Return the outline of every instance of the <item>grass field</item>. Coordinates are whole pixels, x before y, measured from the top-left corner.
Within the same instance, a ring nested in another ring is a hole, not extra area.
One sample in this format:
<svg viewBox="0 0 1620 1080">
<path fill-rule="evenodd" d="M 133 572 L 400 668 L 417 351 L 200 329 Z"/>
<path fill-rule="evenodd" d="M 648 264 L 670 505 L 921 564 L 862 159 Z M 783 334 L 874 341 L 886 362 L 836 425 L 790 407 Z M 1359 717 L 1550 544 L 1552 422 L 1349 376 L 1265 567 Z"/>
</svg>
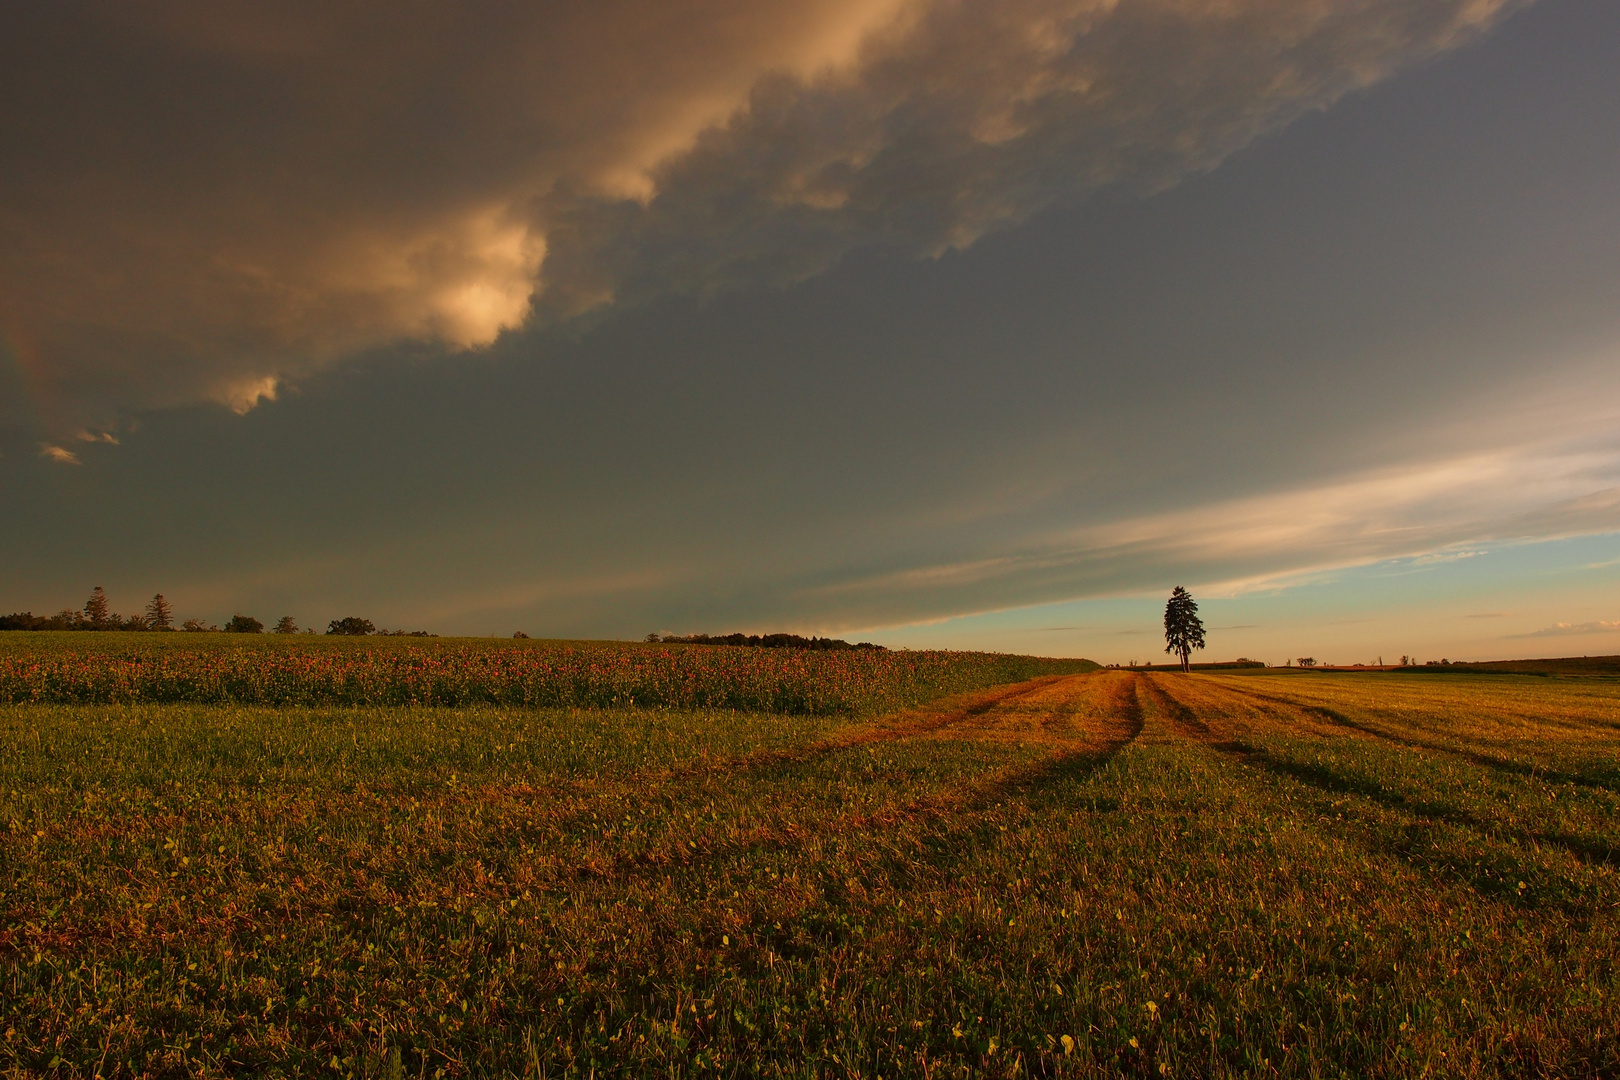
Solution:
<svg viewBox="0 0 1620 1080">
<path fill-rule="evenodd" d="M 1100 671 L 958 693 L 909 710 L 832 715 L 686 710 L 21 703 L 0 708 L 0 1065 L 18 1075 L 695 1076 L 1596 1076 L 1620 1074 L 1620 683 L 1513 676 L 1182 674 Z"/>
</svg>

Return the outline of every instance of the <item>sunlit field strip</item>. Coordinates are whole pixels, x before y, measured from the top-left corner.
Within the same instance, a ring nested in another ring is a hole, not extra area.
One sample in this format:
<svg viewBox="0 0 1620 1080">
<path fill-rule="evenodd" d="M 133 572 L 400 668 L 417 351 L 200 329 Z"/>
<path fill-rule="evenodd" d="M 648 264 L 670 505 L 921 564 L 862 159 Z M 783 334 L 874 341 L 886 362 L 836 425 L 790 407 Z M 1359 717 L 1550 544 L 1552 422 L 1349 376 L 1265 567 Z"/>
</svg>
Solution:
<svg viewBox="0 0 1620 1080">
<path fill-rule="evenodd" d="M 1371 738 L 1300 737 L 1289 722 L 1307 714 L 1234 693 L 1212 682 L 1155 681 L 1179 723 L 1199 725 L 1196 736 L 1274 777 L 1285 777 L 1317 790 L 1335 806 L 1335 818 L 1397 829 L 1401 837 L 1378 841 L 1422 863 L 1445 867 L 1481 888 L 1520 900 L 1580 905 L 1580 896 L 1596 903 L 1613 885 L 1620 854 L 1614 844 L 1620 800 L 1605 790 L 1506 773 L 1453 755 Z"/>
<path fill-rule="evenodd" d="M 268 731 L 291 714 L 273 710 L 12 708 L 7 859 L 5 1045 L 18 1067 L 159 1075 L 244 1073 L 631 1075 L 1590 1075 L 1615 1066 L 1614 879 L 1609 865 L 1525 838 L 1556 823 L 1614 839 L 1600 805 L 1563 819 L 1532 788 L 1512 825 L 1490 825 L 1529 781 L 1442 754 L 1438 781 L 1422 765 L 1434 752 L 1313 723 L 1309 713 L 1235 694 L 1214 678 L 1108 672 L 987 693 L 982 701 L 863 723 L 699 713 L 549 713 L 530 710 L 326 710 L 279 739 Z M 1462 804 L 1470 778 L 1475 768 L 1502 786 Z"/>
<path fill-rule="evenodd" d="M 1539 693 L 1517 703 L 1522 711 L 1509 711 L 1517 687 L 1507 686 L 1489 710 L 1478 710 L 1471 719 L 1461 708 L 1490 688 L 1463 684 L 1454 690 L 1452 700 L 1419 707 L 1395 694 L 1372 703 L 1347 695 L 1339 699 L 1299 691 L 1300 684 L 1281 679 L 1277 694 L 1244 694 L 1247 684 L 1214 679 L 1179 697 L 1209 722 L 1239 725 L 1276 741 L 1280 734 L 1309 732 L 1316 736 L 1305 743 L 1315 751 L 1398 770 L 1401 778 L 1392 782 L 1391 797 L 1418 791 L 1448 792 L 1474 807 L 1479 814 L 1506 822 L 1539 821 L 1548 828 L 1611 831 L 1620 810 L 1620 787 L 1607 774 L 1620 760 L 1620 732 L 1608 724 L 1620 709 L 1620 687 L 1587 698 L 1581 711 L 1564 702 L 1555 721 L 1545 721 L 1538 711 L 1550 703 Z"/>
<path fill-rule="evenodd" d="M 1337 718 L 1372 724 L 1371 733 L 1445 746 L 1450 740 L 1459 750 L 1500 752 L 1504 757 L 1531 762 L 1574 756 L 1594 761 L 1620 750 L 1620 689 L 1611 678 L 1583 680 L 1491 675 L 1412 676 L 1382 673 L 1375 677 L 1349 674 L 1262 676 L 1252 680 L 1215 676 L 1224 685 L 1240 693 L 1244 690 L 1327 711 L 1318 717 L 1332 721 Z"/>
</svg>

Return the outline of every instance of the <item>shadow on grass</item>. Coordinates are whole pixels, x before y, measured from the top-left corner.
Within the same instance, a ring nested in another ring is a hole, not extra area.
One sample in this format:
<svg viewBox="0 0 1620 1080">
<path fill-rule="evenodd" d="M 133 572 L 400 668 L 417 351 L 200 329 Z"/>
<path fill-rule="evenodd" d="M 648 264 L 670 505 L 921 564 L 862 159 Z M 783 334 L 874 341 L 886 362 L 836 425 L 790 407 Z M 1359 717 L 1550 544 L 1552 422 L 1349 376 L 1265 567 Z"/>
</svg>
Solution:
<svg viewBox="0 0 1620 1080">
<path fill-rule="evenodd" d="M 1620 794 L 1620 771 L 1601 768 L 1572 772 L 1534 764 L 1529 764 L 1437 742 L 1398 735 L 1325 706 L 1304 703 L 1246 688 L 1222 687 L 1233 693 L 1308 713 L 1331 725 L 1357 731 L 1385 742 L 1460 758 L 1487 769 L 1520 777 L 1605 791 Z"/>
<path fill-rule="evenodd" d="M 1214 744 L 1214 733 L 1195 711 L 1174 697 L 1154 680 L 1150 678 L 1141 680 L 1141 685 L 1145 686 L 1156 707 L 1163 712 L 1180 733 L 1201 743 Z"/>
<path fill-rule="evenodd" d="M 1449 805 L 1410 799 L 1364 778 L 1348 777 L 1322 765 L 1279 758 L 1258 747 L 1244 746 L 1244 761 L 1273 775 L 1284 776 L 1324 792 L 1366 799 L 1409 818 L 1387 847 L 1377 848 L 1421 869 L 1439 869 L 1483 895 L 1529 909 L 1553 906 L 1572 916 L 1591 915 L 1604 898 L 1588 885 L 1558 877 L 1549 882 L 1547 873 L 1528 858 L 1531 853 L 1492 842 L 1487 834 L 1500 825 Z M 1537 843 L 1560 848 L 1582 862 L 1614 866 L 1620 856 L 1614 847 L 1596 839 L 1514 829 L 1507 837 L 1518 844 Z M 1477 833 L 1476 859 L 1446 853 L 1436 841 L 1435 821 Z M 1519 882 L 1534 881 L 1534 887 L 1519 888 Z"/>
<path fill-rule="evenodd" d="M 1549 902 L 1573 915 L 1589 915 L 1603 899 L 1582 883 L 1559 880 L 1557 889 L 1548 889 L 1548 882 L 1531 891 L 1519 888 L 1520 881 L 1546 879 L 1540 868 L 1526 862 L 1523 852 L 1502 847 L 1490 834 L 1504 834 L 1519 845 L 1538 844 L 1559 848 L 1583 863 L 1620 866 L 1620 849 L 1599 838 L 1512 828 L 1446 803 L 1410 798 L 1367 777 L 1348 775 L 1318 762 L 1302 762 L 1274 754 L 1266 748 L 1239 740 L 1219 741 L 1209 739 L 1205 744 L 1271 775 L 1285 777 L 1325 793 L 1363 799 L 1407 817 L 1401 837 L 1386 850 L 1425 870 L 1439 867 L 1482 894 L 1532 908 Z M 1479 833 L 1481 858 L 1472 861 L 1444 854 L 1434 840 L 1433 821 Z M 1168 707 L 1186 713 L 1186 706 L 1155 686 Z"/>
<path fill-rule="evenodd" d="M 589 864 L 581 863 L 557 879 L 559 891 L 584 880 L 653 878 L 673 871 L 713 873 L 716 867 L 748 860 L 761 853 L 794 852 L 835 835 L 899 835 L 907 825 L 924 824 L 912 837 L 924 852 L 965 851 L 972 846 L 962 843 L 970 834 L 1000 831 L 983 818 L 986 811 L 1017 797 L 1037 806 L 1061 797 L 1104 766 L 1141 734 L 1143 712 L 1133 693 L 1117 693 L 1112 710 L 1117 723 L 1101 743 L 1062 750 L 1026 765 L 999 770 L 986 779 L 965 775 L 961 785 L 933 795 L 916 797 L 850 814 L 837 814 L 739 840 L 700 844 L 689 849 L 660 846 L 633 851 L 623 850 Z M 1047 688 L 1053 679 L 1034 686 L 1023 686 L 914 727 L 892 729 L 885 739 L 822 743 L 799 751 L 732 759 L 728 767 L 714 765 L 648 785 L 662 799 L 680 800 L 678 785 L 685 780 L 715 781 L 717 772 L 737 782 L 785 780 L 839 752 L 934 733 L 962 719 L 986 714 L 995 707 Z M 582 823 L 592 808 L 583 806 L 577 817 Z M 924 854 L 924 861 L 932 865 L 936 859 Z M 1113 809 L 1094 803 L 1093 810 Z"/>
</svg>

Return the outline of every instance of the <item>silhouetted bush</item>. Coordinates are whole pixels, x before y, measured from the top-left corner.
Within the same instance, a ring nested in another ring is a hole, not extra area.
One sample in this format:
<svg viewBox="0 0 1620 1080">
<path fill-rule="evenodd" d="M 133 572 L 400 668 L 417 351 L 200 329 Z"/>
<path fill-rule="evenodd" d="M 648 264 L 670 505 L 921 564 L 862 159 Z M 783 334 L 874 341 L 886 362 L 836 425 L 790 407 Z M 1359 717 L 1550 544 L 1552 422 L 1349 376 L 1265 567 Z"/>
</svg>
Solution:
<svg viewBox="0 0 1620 1080">
<path fill-rule="evenodd" d="M 31 631 L 64 630 L 74 628 L 66 624 L 59 616 L 37 616 L 29 612 L 18 612 L 0 617 L 0 630 L 20 630 Z"/>
<path fill-rule="evenodd" d="M 377 632 L 375 626 L 371 620 L 357 617 L 344 617 L 346 618 L 331 621 L 326 634 L 331 635 L 364 636 Z"/>
</svg>

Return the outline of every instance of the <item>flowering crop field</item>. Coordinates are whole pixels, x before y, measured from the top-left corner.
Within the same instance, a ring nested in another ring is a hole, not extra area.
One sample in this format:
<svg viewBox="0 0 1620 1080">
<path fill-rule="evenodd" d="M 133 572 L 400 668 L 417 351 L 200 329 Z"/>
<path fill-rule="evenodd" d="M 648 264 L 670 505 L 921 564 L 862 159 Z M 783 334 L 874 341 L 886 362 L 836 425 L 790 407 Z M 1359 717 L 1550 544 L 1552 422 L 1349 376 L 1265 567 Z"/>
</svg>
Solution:
<svg viewBox="0 0 1620 1080">
<path fill-rule="evenodd" d="M 422 644 L 394 639 L 338 640 L 227 635 L 40 633 L 0 633 L 0 702 L 114 703 L 161 702 L 210 704 L 463 706 L 473 704 L 602 708 L 625 707 L 736 709 L 811 715 L 851 715 L 909 706 L 946 694 L 1049 674 L 1085 671 L 1095 664 L 1000 654 L 928 651 L 827 651 L 617 643 L 494 642 L 463 639 Z"/>
<path fill-rule="evenodd" d="M 1608 679 L 1277 672 L 1190 675 L 1109 670 L 1039 676 L 896 709 L 798 714 L 732 709 L 146 703 L 13 703 L 0 710 L 0 1066 L 12 1076 L 693 1077 L 1583 1077 L 1620 1076 L 1620 684 Z"/>
</svg>

